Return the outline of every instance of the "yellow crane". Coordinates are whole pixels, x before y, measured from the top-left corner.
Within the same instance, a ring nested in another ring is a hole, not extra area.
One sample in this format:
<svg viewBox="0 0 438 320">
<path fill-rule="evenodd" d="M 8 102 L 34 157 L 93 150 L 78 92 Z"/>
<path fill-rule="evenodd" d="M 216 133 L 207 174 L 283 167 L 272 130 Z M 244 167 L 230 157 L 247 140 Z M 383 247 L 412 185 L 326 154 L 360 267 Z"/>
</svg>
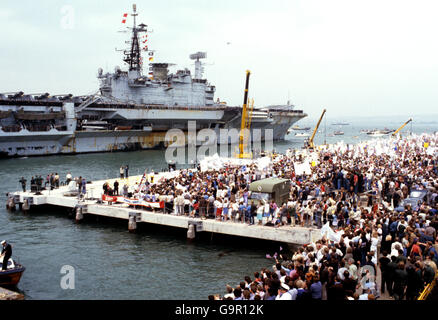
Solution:
<svg viewBox="0 0 438 320">
<path fill-rule="evenodd" d="M 307 148 L 312 149 L 316 148 L 313 141 L 320 124 L 323 117 L 326 112 L 326 109 L 324 109 L 322 113 L 314 130 L 312 135 L 308 141 L 307 142 Z"/>
<path fill-rule="evenodd" d="M 398 133 L 399 132 L 409 123 L 413 120 L 412 119 L 411 117 L 409 120 L 405 122 L 402 126 L 392 133 L 392 136 L 396 136 Z"/>
<path fill-rule="evenodd" d="M 244 100 L 242 110 L 241 127 L 239 139 L 239 152 L 237 155 L 238 158 L 251 158 L 253 153 L 246 153 L 245 151 L 246 143 L 249 139 L 245 139 L 245 133 L 250 134 L 250 128 L 251 124 L 254 101 L 252 100 L 251 108 L 248 108 L 248 92 L 250 72 L 248 69 L 246 72 L 246 81 L 244 93 Z"/>
</svg>

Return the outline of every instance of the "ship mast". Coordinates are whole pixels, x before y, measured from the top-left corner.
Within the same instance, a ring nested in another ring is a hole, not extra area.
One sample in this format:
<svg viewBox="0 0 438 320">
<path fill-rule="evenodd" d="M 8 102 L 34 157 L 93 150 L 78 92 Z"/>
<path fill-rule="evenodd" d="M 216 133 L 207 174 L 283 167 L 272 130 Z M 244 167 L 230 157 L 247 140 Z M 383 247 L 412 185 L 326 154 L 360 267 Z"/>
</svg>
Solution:
<svg viewBox="0 0 438 320">
<path fill-rule="evenodd" d="M 140 24 L 137 28 L 136 22 L 136 18 L 138 15 L 136 11 L 136 4 L 133 4 L 133 12 L 131 15 L 133 18 L 132 36 L 131 41 L 131 47 L 129 51 L 127 50 L 124 51 L 125 56 L 123 60 L 129 65 L 129 71 L 137 71 L 140 77 L 141 71 L 141 51 L 139 43 L 139 34 L 142 32 L 147 32 L 146 25 Z"/>
</svg>

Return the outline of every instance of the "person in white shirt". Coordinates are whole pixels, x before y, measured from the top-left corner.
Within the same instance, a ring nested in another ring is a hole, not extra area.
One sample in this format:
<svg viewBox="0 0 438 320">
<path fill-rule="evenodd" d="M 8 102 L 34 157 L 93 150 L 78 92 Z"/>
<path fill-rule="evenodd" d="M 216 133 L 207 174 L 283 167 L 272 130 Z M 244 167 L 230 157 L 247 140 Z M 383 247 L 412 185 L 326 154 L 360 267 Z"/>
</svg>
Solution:
<svg viewBox="0 0 438 320">
<path fill-rule="evenodd" d="M 175 201 L 176 211 L 176 215 L 183 215 L 184 213 L 184 202 L 185 200 L 181 193 L 176 197 Z"/>
<path fill-rule="evenodd" d="M 398 241 L 397 242 L 398 238 L 397 237 L 396 241 L 394 241 L 391 245 L 391 251 L 395 250 L 397 245 L 399 248 L 396 250 L 401 249 L 403 248 L 402 244 Z M 398 254 L 397 255 L 398 257 Z"/>
<path fill-rule="evenodd" d="M 340 249 L 336 247 L 336 253 L 339 257 L 343 257 L 344 254 L 343 253 Z"/>
<path fill-rule="evenodd" d="M 372 251 L 377 252 L 377 248 L 379 244 L 379 238 L 378 231 L 374 230 L 371 238 L 371 242 L 370 251 Z"/>
<path fill-rule="evenodd" d="M 291 295 L 288 291 L 290 290 L 290 287 L 284 283 L 283 282 L 278 290 L 278 294 L 275 300 L 292 300 L 292 296 Z"/>
<path fill-rule="evenodd" d="M 402 245 L 399 243 L 398 243 L 393 247 L 391 249 L 390 257 L 394 256 L 397 257 L 399 256 L 399 254 L 398 250 L 401 250 L 402 249 Z"/>
<path fill-rule="evenodd" d="M 360 238 L 360 234 L 355 235 L 352 239 L 353 244 L 354 243 L 358 243 Z"/>
<path fill-rule="evenodd" d="M 227 221 L 227 220 L 229 216 L 229 205 L 228 198 L 225 198 L 222 205 L 222 217 L 223 221 Z"/>
<path fill-rule="evenodd" d="M 338 273 L 337 274 L 341 281 L 342 279 L 342 281 L 345 280 L 344 273 L 344 271 L 348 271 L 348 268 L 345 267 L 345 265 L 343 266 L 342 267 L 338 269 Z"/>
<path fill-rule="evenodd" d="M 316 257 L 318 261 L 322 261 L 321 260 L 324 256 L 325 249 L 328 248 L 326 245 L 322 246 L 318 251 Z"/>
<path fill-rule="evenodd" d="M 350 276 L 353 280 L 357 280 L 358 278 L 358 270 L 355 264 L 354 265 L 354 260 L 353 258 L 349 258 L 348 263 L 348 270 L 350 274 Z"/>
<path fill-rule="evenodd" d="M 222 202 L 220 198 L 219 198 L 214 201 L 214 206 L 215 210 L 214 211 L 216 214 L 216 220 L 220 220 L 220 216 L 218 216 L 217 211 L 222 211 L 222 206 L 223 206 Z"/>
<path fill-rule="evenodd" d="M 227 291 L 227 294 L 224 295 L 224 299 L 226 299 L 230 298 L 234 299 L 233 288 L 231 286 L 227 285 L 226 287 Z"/>
<path fill-rule="evenodd" d="M 233 212 L 232 215 L 234 217 L 234 221 L 233 221 L 234 223 L 237 218 L 238 220 L 238 216 L 239 204 L 238 206 L 237 202 L 233 202 L 231 205 L 232 211 Z"/>
<path fill-rule="evenodd" d="M 68 172 L 66 176 L 66 184 L 70 184 L 68 183 L 72 180 L 72 176 L 70 172 Z"/>
</svg>

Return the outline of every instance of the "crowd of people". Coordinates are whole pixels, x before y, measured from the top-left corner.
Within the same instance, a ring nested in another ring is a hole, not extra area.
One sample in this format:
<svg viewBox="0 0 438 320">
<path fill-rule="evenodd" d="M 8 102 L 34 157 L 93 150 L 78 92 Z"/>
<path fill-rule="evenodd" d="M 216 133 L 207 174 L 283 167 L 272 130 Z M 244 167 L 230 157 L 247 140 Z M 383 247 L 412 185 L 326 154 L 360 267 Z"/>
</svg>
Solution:
<svg viewBox="0 0 438 320">
<path fill-rule="evenodd" d="M 119 181 L 115 181 L 113 187 L 106 183 L 103 188 L 105 194 L 132 196 L 138 199 L 152 202 L 163 201 L 168 214 L 185 215 L 204 219 L 211 218 L 226 222 L 268 225 L 279 227 L 298 226 L 326 229 L 321 239 L 290 254 L 283 253 L 279 256 L 272 270 L 264 269 L 255 273 L 252 279 L 248 276 L 236 288 L 228 287 L 223 299 L 243 300 L 262 299 L 268 300 L 335 299 L 372 300 L 382 296 L 386 292 L 395 299 L 416 299 L 426 284 L 432 282 L 437 271 L 438 257 L 437 229 L 438 225 L 438 158 L 438 134 L 366 142 L 352 146 L 337 144 L 309 152 L 296 152 L 289 150 L 285 155 L 274 155 L 268 165 L 262 167 L 256 162 L 241 164 L 226 164 L 211 170 L 183 169 L 170 176 L 157 179 L 155 173 L 145 173 L 141 181 L 130 190 L 126 183 L 119 192 Z M 251 182 L 270 177 L 290 179 L 291 185 L 289 199 L 280 204 L 272 200 L 254 200 L 249 189 Z M 424 197 L 414 204 L 407 200 L 414 190 L 423 190 Z M 57 186 L 60 177 L 55 174 L 48 178 L 51 185 Z M 128 165 L 120 168 L 120 178 L 128 178 Z M 375 282 L 378 272 L 381 279 L 380 283 Z M 80 179 L 79 190 L 85 186 Z"/>
<path fill-rule="evenodd" d="M 406 140 L 400 140 L 396 142 L 395 157 L 384 153 L 378 154 L 366 151 L 360 154 L 353 148 L 347 151 L 329 150 L 318 153 L 317 165 L 311 167 L 311 172 L 299 174 L 295 173 L 294 164 L 303 161 L 303 156 L 298 154 L 286 155 L 278 155 L 267 168 L 260 170 L 255 163 L 247 165 L 226 165 L 220 168 L 205 171 L 190 169 L 182 169 L 177 176 L 155 182 L 146 174 L 144 181 L 134 191 L 135 196 L 147 201 L 165 201 L 168 213 L 183 214 L 205 218 L 215 218 L 222 221 L 236 221 L 250 224 L 257 223 L 277 225 L 295 225 L 320 227 L 327 222 L 337 228 L 358 225 L 363 217 L 369 218 L 376 214 L 381 205 L 386 210 L 398 207 L 413 189 L 423 189 L 428 191 L 427 201 L 419 208 L 419 215 L 424 220 L 424 210 L 436 213 L 436 204 L 437 164 L 435 158 L 425 153 L 426 148 L 420 151 L 415 143 L 413 148 Z M 277 177 L 290 179 L 292 184 L 289 200 L 282 203 L 272 201 L 252 201 L 249 186 L 251 182 L 269 177 Z"/>
<path fill-rule="evenodd" d="M 31 188 L 31 192 L 36 192 L 41 191 L 47 189 L 53 190 L 59 188 L 62 184 L 68 185 L 73 178 L 70 172 L 67 173 L 65 182 L 61 182 L 59 174 L 57 173 L 49 173 L 45 179 L 40 175 L 36 175 L 31 177 L 30 184 Z M 21 185 L 23 193 L 27 191 L 26 187 L 27 181 L 28 180 L 23 177 L 18 181 Z M 75 177 L 76 181 L 80 178 L 76 178 Z"/>
<path fill-rule="evenodd" d="M 289 255 L 283 254 L 278 257 L 272 270 L 266 269 L 254 273 L 254 277 L 245 276 L 245 280 L 234 288 L 227 286 L 227 292 L 221 299 L 243 300 L 262 299 L 268 300 L 333 299 L 369 300 L 391 297 L 396 300 L 410 300 L 417 299 L 425 286 L 434 280 L 438 263 L 437 215 L 438 165 L 436 154 L 430 147 L 438 145 L 438 135 L 424 135 L 419 137 L 411 137 L 400 140 L 387 140 L 383 149 L 377 152 L 370 147 L 362 149 L 355 147 L 342 150 L 334 148 L 319 153 L 319 163 L 313 167 L 310 176 L 291 176 L 292 183 L 291 198 L 294 210 L 292 215 L 304 217 L 304 221 L 312 221 L 331 229 L 320 240 L 302 247 Z M 418 205 L 412 206 L 412 202 L 404 201 L 415 190 L 426 190 L 426 195 Z M 376 282 L 378 272 L 381 280 Z"/>
<path fill-rule="evenodd" d="M 43 179 L 41 175 L 32 176 L 30 182 L 31 192 L 36 192 L 41 191 L 47 188 L 51 190 L 56 189 L 54 188 L 59 188 L 60 184 L 60 178 L 58 174 L 59 173 L 49 173 L 46 178 L 44 183 L 44 177 Z M 18 181 L 21 185 L 23 192 L 26 192 L 26 186 L 27 180 L 23 177 Z"/>
<path fill-rule="evenodd" d="M 371 224 L 354 232 L 346 228 L 339 242 L 331 241 L 324 237 L 314 243 L 301 247 L 295 252 L 288 254 L 280 254 L 272 268 L 264 268 L 254 273 L 252 278 L 248 275 L 234 288 L 227 284 L 227 293 L 222 296 L 211 296 L 216 299 L 231 300 L 299 300 L 313 299 L 318 300 L 370 300 L 392 298 L 396 300 L 417 300 L 425 286 L 433 281 L 437 270 L 438 258 L 437 254 L 438 242 L 426 240 L 436 235 L 437 221 L 435 220 L 426 228 L 414 228 L 418 230 L 396 231 L 393 238 L 387 224 L 383 222 L 383 243 L 379 243 L 380 239 L 379 233 L 374 232 Z M 425 234 L 434 232 L 430 237 Z M 379 271 L 380 281 L 376 278 Z"/>
</svg>

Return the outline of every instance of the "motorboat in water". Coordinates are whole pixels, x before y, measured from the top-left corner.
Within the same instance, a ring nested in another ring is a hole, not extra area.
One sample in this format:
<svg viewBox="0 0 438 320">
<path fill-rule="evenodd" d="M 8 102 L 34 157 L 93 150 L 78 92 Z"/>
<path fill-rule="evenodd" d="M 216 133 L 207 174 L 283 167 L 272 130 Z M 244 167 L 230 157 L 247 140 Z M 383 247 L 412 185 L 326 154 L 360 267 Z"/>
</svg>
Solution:
<svg viewBox="0 0 438 320">
<path fill-rule="evenodd" d="M 310 127 L 300 127 L 297 125 L 296 125 L 292 127 L 293 130 L 300 131 L 305 131 L 310 130 Z"/>
<path fill-rule="evenodd" d="M 296 132 L 295 137 L 308 137 L 311 136 L 307 133 L 297 133 Z"/>
<path fill-rule="evenodd" d="M 342 131 L 336 131 L 332 134 L 335 135 L 344 135 L 344 132 Z"/>
<path fill-rule="evenodd" d="M 1 270 L 2 264 L 2 262 L 0 262 L 0 286 L 12 287 L 17 285 L 19 282 L 24 271 L 25 271 L 25 267 L 22 265 L 11 259 L 9 259 L 7 269 L 5 270 Z"/>
<path fill-rule="evenodd" d="M 367 131 L 367 135 L 374 137 L 379 137 L 387 135 L 393 132 L 394 132 L 394 130 L 384 129 L 382 130 L 372 130 L 368 132 Z"/>
</svg>

